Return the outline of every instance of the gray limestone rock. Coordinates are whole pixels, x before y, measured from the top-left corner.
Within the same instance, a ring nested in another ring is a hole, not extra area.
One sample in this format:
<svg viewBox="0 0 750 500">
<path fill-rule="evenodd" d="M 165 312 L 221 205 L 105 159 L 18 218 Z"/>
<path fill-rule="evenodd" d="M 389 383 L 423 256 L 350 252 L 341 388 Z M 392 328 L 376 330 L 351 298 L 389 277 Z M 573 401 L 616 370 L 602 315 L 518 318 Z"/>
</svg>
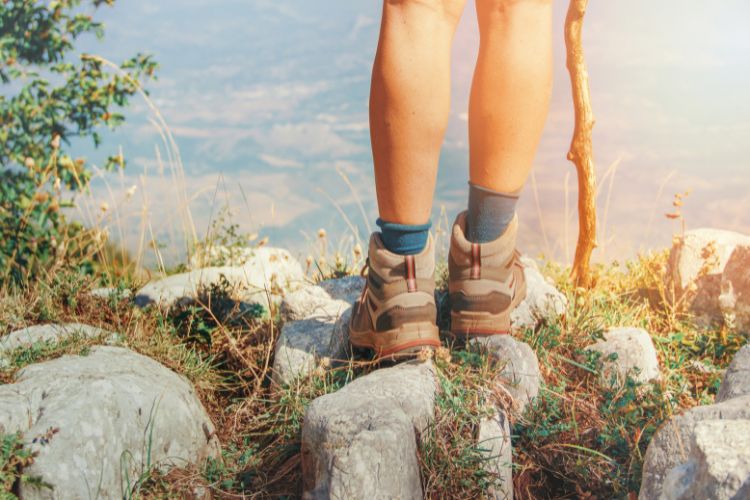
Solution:
<svg viewBox="0 0 750 500">
<path fill-rule="evenodd" d="M 297 378 L 306 376 L 311 372 L 321 363 L 326 363 L 332 359 L 339 360 L 345 358 L 347 337 L 346 331 L 350 314 L 350 305 L 341 301 L 334 301 L 333 307 L 329 307 L 330 314 L 320 314 L 285 324 L 282 328 L 275 350 L 273 370 L 273 380 L 279 384 L 288 384 Z"/>
<path fill-rule="evenodd" d="M 381 369 L 352 382 L 338 392 L 318 398 L 309 406 L 305 416 L 302 433 L 302 464 L 305 499 L 347 498 L 388 499 L 422 499 L 420 469 L 417 457 L 417 433 L 424 431 L 432 418 L 437 381 L 431 362 L 420 363 L 415 361 Z"/>
<path fill-rule="evenodd" d="M 616 328 L 605 333 L 604 339 L 586 348 L 588 350 L 601 353 L 600 361 L 603 363 L 602 376 L 605 382 L 609 382 L 613 377 L 622 382 L 630 375 L 635 381 L 645 383 L 660 379 L 660 374 L 657 353 L 649 333 L 644 330 L 636 328 Z"/>
<path fill-rule="evenodd" d="M 287 295 L 281 305 L 281 315 L 285 322 L 276 346 L 274 361 L 273 380 L 280 384 L 289 383 L 296 378 L 307 375 L 321 363 L 331 359 L 342 359 L 346 356 L 348 337 L 348 325 L 352 303 L 358 298 L 365 281 L 359 277 L 346 277 L 344 278 L 325 281 L 316 286 L 308 286 Z"/>
<path fill-rule="evenodd" d="M 675 300 L 685 301 L 690 310 L 702 322 L 706 323 L 723 320 L 722 308 L 719 301 L 722 290 L 722 276 L 729 261 L 736 248 L 741 245 L 750 246 L 750 237 L 745 235 L 729 231 L 704 228 L 689 231 L 675 241 L 670 253 L 665 280 L 668 292 L 674 286 Z"/>
<path fill-rule="evenodd" d="M 474 339 L 470 342 L 474 347 L 484 349 L 498 362 L 504 364 L 499 379 L 495 382 L 502 385 L 506 389 L 513 399 L 513 410 L 522 413 L 530 402 L 537 397 L 542 379 L 537 356 L 529 345 L 509 335 L 496 335 L 488 337 Z"/>
<path fill-rule="evenodd" d="M 113 287 L 104 287 L 100 288 L 97 288 L 90 291 L 89 295 L 99 298 L 106 299 L 114 298 L 118 300 L 129 300 L 132 296 L 132 291 L 128 289 L 120 289 Z"/>
<path fill-rule="evenodd" d="M 489 497 L 494 500 L 513 500 L 512 449 L 510 427 L 507 415 L 504 411 L 499 409 L 491 418 L 485 418 L 480 422 L 478 436 L 478 446 L 482 450 L 485 458 L 484 469 L 497 479 L 497 485 L 487 492 Z"/>
<path fill-rule="evenodd" d="M 684 500 L 701 499 L 724 500 L 742 500 L 750 498 L 750 420 L 706 420 L 696 424 L 692 436 L 691 451 L 687 461 L 670 470 L 666 476 L 660 499 L 667 500 Z"/>
<path fill-rule="evenodd" d="M 511 318 L 514 331 L 520 331 L 536 327 L 540 322 L 553 320 L 565 314 L 567 307 L 567 298 L 558 290 L 541 274 L 535 261 L 522 256 L 522 260 L 527 286 L 527 296 L 512 313 Z"/>
<path fill-rule="evenodd" d="M 213 424 L 188 381 L 152 359 L 119 347 L 97 346 L 85 356 L 67 355 L 57 359 L 29 366 L 19 371 L 15 383 L 0 386 L 0 431 L 5 433 L 21 431 L 28 446 L 38 454 L 33 463 L 22 471 L 28 476 L 39 478 L 54 489 L 38 489 L 30 483 L 21 483 L 21 497 L 27 499 L 123 498 L 136 480 L 150 465 L 166 469 L 173 465 L 184 466 L 189 463 L 201 464 L 209 457 L 219 458 L 220 450 Z"/>
<path fill-rule="evenodd" d="M 366 279 L 360 276 L 348 276 L 342 278 L 326 280 L 322 282 L 318 285 L 329 294 L 330 297 L 336 300 L 341 300 L 351 304 L 357 300 L 362 292 Z"/>
<path fill-rule="evenodd" d="M 280 307 L 280 314 L 282 322 L 286 324 L 290 322 L 297 321 L 319 314 L 327 314 L 327 308 L 333 300 L 329 294 L 320 286 L 305 286 L 305 287 L 287 294 L 282 301 Z"/>
<path fill-rule="evenodd" d="M 721 278 L 721 292 L 718 299 L 722 317 L 726 325 L 733 329 L 737 329 L 746 333 L 750 333 L 750 245 L 737 246 L 727 263 Z"/>
<path fill-rule="evenodd" d="M 48 343 L 59 343 L 73 337 L 92 338 L 110 336 L 112 333 L 95 327 L 78 323 L 70 323 L 68 324 L 49 324 L 37 325 L 15 331 L 5 336 L 0 338 L 0 355 L 7 353 L 16 349 L 30 347 L 35 344 Z"/>
<path fill-rule="evenodd" d="M 359 276 L 349 276 L 341 278 L 326 280 L 314 286 L 307 286 L 286 295 L 280 306 L 281 317 L 284 322 L 289 322 L 308 318 L 320 314 L 328 315 L 331 302 L 341 301 L 350 305 L 358 299 L 363 289 L 365 279 Z"/>
<path fill-rule="evenodd" d="M 690 462 L 691 457 L 695 457 L 702 452 L 693 448 L 697 447 L 696 436 L 704 432 L 695 433 L 699 423 L 709 421 L 726 421 L 726 431 L 730 439 L 745 439 L 739 435 L 744 426 L 734 428 L 731 422 L 739 420 L 750 420 L 750 396 L 743 396 L 711 405 L 693 408 L 663 424 L 654 436 L 647 450 L 643 467 L 643 474 L 639 500 L 654 500 L 662 498 L 669 473 L 676 467 L 691 468 Z M 688 470 L 680 470 L 671 473 L 668 485 L 673 494 L 677 495 L 686 490 L 690 482 L 684 479 L 695 473 Z M 741 452 L 736 449 L 738 458 Z M 696 498 L 711 498 L 709 497 L 692 497 Z M 717 441 L 717 447 L 721 446 Z"/>
<path fill-rule="evenodd" d="M 750 395 L 750 345 L 746 345 L 736 354 L 725 375 L 721 386 L 716 398 L 716 402 L 723 402 L 737 397 Z"/>
<path fill-rule="evenodd" d="M 208 267 L 170 276 L 147 284 L 135 295 L 135 303 L 142 307 L 153 304 L 168 309 L 173 306 L 193 302 L 200 292 L 214 286 L 228 285 L 230 294 L 240 302 L 250 304 L 260 304 L 267 308 L 279 303 L 284 295 L 303 286 L 305 281 L 304 273 L 300 264 L 286 250 L 262 247 L 253 251 L 252 256 L 241 266 Z"/>
</svg>

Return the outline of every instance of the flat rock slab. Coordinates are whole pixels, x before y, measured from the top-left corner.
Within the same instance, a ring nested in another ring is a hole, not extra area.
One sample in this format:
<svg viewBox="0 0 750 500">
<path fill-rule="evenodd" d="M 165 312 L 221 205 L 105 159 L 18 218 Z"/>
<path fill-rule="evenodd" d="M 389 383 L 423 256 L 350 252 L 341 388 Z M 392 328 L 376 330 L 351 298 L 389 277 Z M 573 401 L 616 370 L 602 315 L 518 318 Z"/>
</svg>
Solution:
<svg viewBox="0 0 750 500">
<path fill-rule="evenodd" d="M 59 343 L 74 337 L 89 338 L 105 337 L 112 335 L 112 333 L 92 326 L 78 323 L 69 323 L 67 324 L 51 324 L 37 325 L 15 331 L 1 338 L 0 339 L 0 355 L 21 348 L 27 348 L 36 344 L 53 343 Z"/>
<path fill-rule="evenodd" d="M 364 284 L 364 279 L 358 276 L 325 281 L 316 286 L 308 286 L 287 295 L 281 305 L 281 315 L 285 322 L 276 345 L 273 372 L 273 380 L 279 384 L 287 384 L 299 377 L 304 377 L 317 367 L 325 359 L 342 359 L 346 356 L 348 339 L 348 326 L 352 303 L 358 298 Z"/>
<path fill-rule="evenodd" d="M 241 302 L 249 304 L 260 304 L 267 308 L 279 303 L 284 295 L 303 286 L 305 281 L 304 273 L 300 264 L 286 250 L 262 247 L 253 251 L 253 257 L 241 266 L 208 267 L 170 276 L 146 285 L 135 295 L 135 303 L 142 308 L 153 304 L 166 309 L 182 304 L 188 304 L 194 302 L 201 291 L 209 289 L 213 286 L 229 285 L 231 294 Z"/>
<path fill-rule="evenodd" d="M 695 449 L 698 444 L 696 429 L 699 423 L 710 421 L 725 421 L 723 433 L 730 438 L 739 439 L 747 427 L 743 424 L 736 428 L 732 422 L 750 420 L 750 396 L 742 396 L 712 405 L 697 407 L 671 419 L 660 427 L 648 447 L 643 467 L 643 477 L 639 496 L 639 500 L 654 500 L 662 498 L 683 498 L 679 496 L 673 497 L 662 496 L 668 476 L 671 473 L 669 488 L 674 488 L 677 483 L 684 484 L 691 482 L 686 480 L 676 481 L 676 472 L 670 472 L 677 467 L 688 467 L 690 461 L 701 453 L 700 449 Z M 712 473 L 718 478 L 721 473 L 717 471 Z M 722 460 L 722 463 L 731 464 L 731 461 Z M 720 440 L 721 436 L 713 436 L 713 439 Z M 739 458 L 741 454 L 740 450 L 735 450 Z M 701 484 L 695 484 L 694 488 L 701 488 Z M 731 474 L 731 470 L 724 470 L 727 475 Z M 748 498 L 748 496 L 730 497 L 733 498 Z M 713 498 L 711 497 L 699 496 L 694 498 Z M 679 473 L 682 478 L 684 471 Z"/>
<path fill-rule="evenodd" d="M 673 500 L 714 499 L 718 500 L 743 499 L 750 499 L 750 420 L 706 420 L 696 424 L 692 435 L 691 452 L 686 462 L 670 470 L 667 474 L 662 493 L 662 498 Z"/>
<path fill-rule="evenodd" d="M 423 499 L 417 451 L 417 433 L 424 431 L 433 417 L 437 381 L 434 368 L 430 362 L 421 363 L 416 361 L 378 370 L 352 382 L 339 391 L 317 399 L 307 408 L 302 431 L 302 464 L 305 499 L 351 498 L 374 499 Z"/>
<path fill-rule="evenodd" d="M 28 447 L 37 454 L 33 464 L 22 470 L 26 475 L 40 478 L 54 489 L 39 489 L 28 483 L 21 483 L 21 497 L 27 499 L 121 498 L 150 464 L 165 469 L 190 463 L 202 464 L 208 457 L 219 458 L 220 450 L 213 424 L 188 381 L 152 359 L 119 347 L 97 346 L 86 356 L 67 356 L 26 367 L 19 371 L 15 383 L 0 386 L 0 431 L 4 433 L 22 432 Z"/>
<path fill-rule="evenodd" d="M 603 339 L 588 347 L 587 350 L 600 353 L 601 357 L 603 382 L 608 383 L 615 377 L 619 382 L 624 382 L 628 376 L 641 383 L 645 383 L 658 380 L 660 376 L 659 366 L 657 353 L 650 335 L 646 330 L 635 328 L 614 328 L 605 333 Z"/>
<path fill-rule="evenodd" d="M 473 347 L 486 351 L 496 362 L 501 363 L 503 367 L 498 379 L 494 384 L 499 384 L 511 395 L 513 402 L 513 411 L 520 413 L 538 396 L 542 379 L 537 356 L 529 345 L 509 335 L 495 335 L 490 337 L 474 339 L 470 342 Z"/>
</svg>

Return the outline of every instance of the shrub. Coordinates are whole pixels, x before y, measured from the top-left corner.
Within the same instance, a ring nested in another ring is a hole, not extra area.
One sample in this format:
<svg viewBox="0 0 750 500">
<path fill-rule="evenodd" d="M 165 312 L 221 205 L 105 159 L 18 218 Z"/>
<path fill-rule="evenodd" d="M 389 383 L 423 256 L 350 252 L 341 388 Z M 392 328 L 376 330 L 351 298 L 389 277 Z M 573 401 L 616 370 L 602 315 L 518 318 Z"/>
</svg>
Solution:
<svg viewBox="0 0 750 500">
<path fill-rule="evenodd" d="M 153 75 L 157 66 L 150 56 L 139 54 L 117 66 L 99 57 L 76 52 L 74 44 L 84 34 L 92 34 L 101 39 L 104 35 L 103 25 L 85 12 L 81 0 L 60 0 L 44 3 L 37 0 L 5 0 L 0 5 L 0 78 L 4 87 L 0 100 L 0 284 L 10 281 L 21 282 L 33 277 L 44 267 L 57 263 L 85 264 L 97 248 L 103 245 L 104 235 L 66 223 L 62 209 L 73 205 L 76 193 L 86 190 L 91 178 L 91 167 L 85 158 L 75 157 L 69 150 L 73 138 L 90 138 L 97 147 L 101 144 L 102 129 L 113 129 L 124 122 L 124 116 L 119 112 Z M 105 170 L 124 168 L 125 160 L 120 154 L 107 158 Z M 115 0 L 91 0 L 84 3 L 95 11 L 103 4 L 112 5 Z M 71 255 L 80 256 L 69 263 Z"/>
</svg>

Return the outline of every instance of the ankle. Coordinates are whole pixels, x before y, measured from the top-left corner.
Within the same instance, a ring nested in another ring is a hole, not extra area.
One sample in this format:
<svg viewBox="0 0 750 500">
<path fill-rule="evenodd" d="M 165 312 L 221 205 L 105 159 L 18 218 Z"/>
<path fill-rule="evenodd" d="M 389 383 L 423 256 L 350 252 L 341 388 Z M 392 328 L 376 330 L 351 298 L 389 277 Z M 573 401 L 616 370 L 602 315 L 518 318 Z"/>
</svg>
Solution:
<svg viewBox="0 0 750 500">
<path fill-rule="evenodd" d="M 487 243 L 498 239 L 506 230 L 512 221 L 516 213 L 516 207 L 520 194 L 520 190 L 508 193 L 496 191 L 470 183 L 468 211 L 466 222 L 466 238 L 473 243 Z"/>
<path fill-rule="evenodd" d="M 381 229 L 381 238 L 386 249 L 391 252 L 400 255 L 416 255 L 422 252 L 426 248 L 429 236 L 429 231 L 431 227 L 431 221 L 421 225 L 408 225 L 389 222 L 378 219 L 377 224 Z"/>
</svg>

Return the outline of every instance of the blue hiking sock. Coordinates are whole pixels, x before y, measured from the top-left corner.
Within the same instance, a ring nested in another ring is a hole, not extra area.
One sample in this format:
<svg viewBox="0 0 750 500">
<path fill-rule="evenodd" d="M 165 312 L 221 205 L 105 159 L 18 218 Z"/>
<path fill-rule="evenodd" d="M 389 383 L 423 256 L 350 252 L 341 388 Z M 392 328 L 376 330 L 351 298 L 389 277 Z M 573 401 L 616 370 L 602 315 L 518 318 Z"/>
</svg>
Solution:
<svg viewBox="0 0 750 500">
<path fill-rule="evenodd" d="M 470 183 L 468 213 L 466 221 L 466 238 L 473 243 L 487 243 L 495 240 L 503 234 L 513 219 L 520 194 L 520 190 L 512 193 L 502 193 Z"/>
<path fill-rule="evenodd" d="M 421 225 L 409 225 L 386 222 L 379 218 L 376 223 L 381 228 L 381 238 L 387 250 L 400 255 L 415 255 L 420 253 L 426 246 L 428 239 L 431 226 L 431 222 Z"/>
</svg>

